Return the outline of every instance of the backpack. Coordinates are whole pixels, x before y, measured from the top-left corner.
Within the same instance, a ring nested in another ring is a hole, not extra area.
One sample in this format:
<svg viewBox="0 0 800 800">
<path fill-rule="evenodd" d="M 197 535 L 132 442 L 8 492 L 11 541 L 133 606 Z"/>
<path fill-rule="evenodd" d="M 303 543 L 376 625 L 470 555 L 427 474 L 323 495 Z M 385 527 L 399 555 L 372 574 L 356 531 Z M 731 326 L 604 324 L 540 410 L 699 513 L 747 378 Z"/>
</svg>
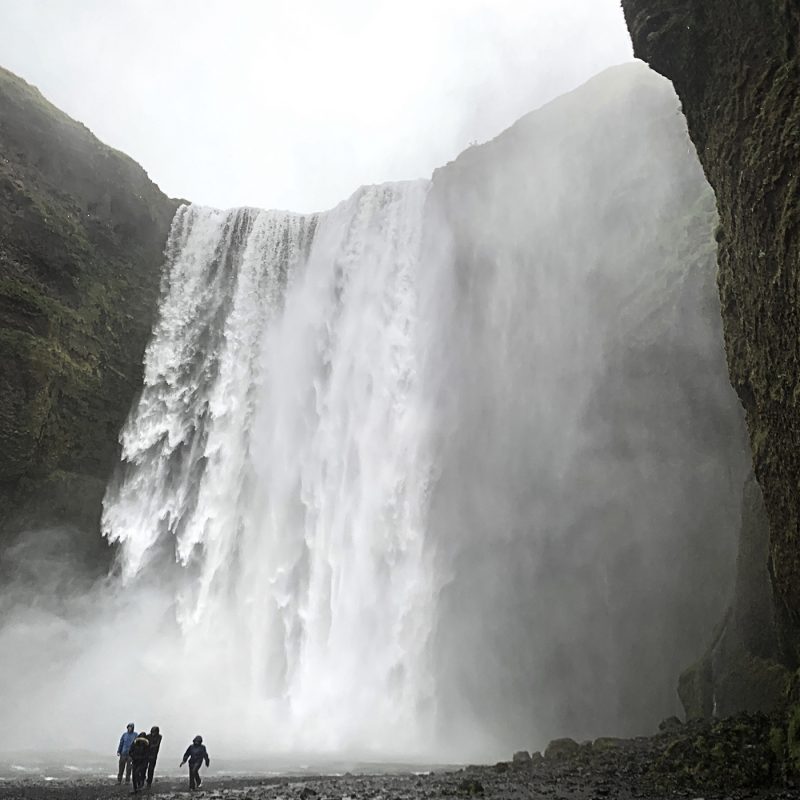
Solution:
<svg viewBox="0 0 800 800">
<path fill-rule="evenodd" d="M 149 741 L 145 738 L 140 736 L 135 740 L 130 749 L 129 755 L 134 761 L 139 760 L 143 760 L 148 757 L 149 747 Z"/>
</svg>

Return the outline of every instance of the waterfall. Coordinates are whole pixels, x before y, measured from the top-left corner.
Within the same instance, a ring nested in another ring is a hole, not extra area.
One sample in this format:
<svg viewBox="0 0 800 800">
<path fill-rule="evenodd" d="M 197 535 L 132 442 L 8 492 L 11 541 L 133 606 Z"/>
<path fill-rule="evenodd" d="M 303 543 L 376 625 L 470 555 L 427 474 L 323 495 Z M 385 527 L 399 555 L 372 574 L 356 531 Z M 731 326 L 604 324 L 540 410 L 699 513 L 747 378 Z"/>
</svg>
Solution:
<svg viewBox="0 0 800 800">
<path fill-rule="evenodd" d="M 121 435 L 123 468 L 104 501 L 104 535 L 120 544 L 120 580 L 131 585 L 157 574 L 171 584 L 186 664 L 211 663 L 233 681 L 244 708 L 272 727 L 279 721 L 283 745 L 296 733 L 299 747 L 415 749 L 429 728 L 433 686 L 427 646 L 433 622 L 435 583 L 426 520 L 434 471 L 425 395 L 421 390 L 424 324 L 419 318 L 422 221 L 428 182 L 366 187 L 329 213 L 309 216 L 244 209 L 225 212 L 192 206 L 179 209 L 169 239 L 160 314 L 146 357 L 144 390 Z"/>
<path fill-rule="evenodd" d="M 117 556 L 111 575 L 87 593 L 65 567 L 66 534 L 31 537 L 43 586 L 33 593 L 23 569 L 14 589 L 15 610 L 0 627 L 0 650 L 14 655 L 0 675 L 14 747 L 61 746 L 64 726 L 80 717 L 95 750 L 126 720 L 159 725 L 170 741 L 200 733 L 223 755 L 284 755 L 295 766 L 315 757 L 485 761 L 562 736 L 640 735 L 677 710 L 676 677 L 698 655 L 730 598 L 741 482 L 750 468 L 739 403 L 727 379 L 714 282 L 714 197 L 702 178 L 671 84 L 631 64 L 519 121 L 494 141 L 469 149 L 426 181 L 366 187 L 332 210 L 317 214 L 181 207 L 169 236 L 158 317 L 146 355 L 142 390 L 121 433 L 122 457 L 105 497 L 102 527 Z"/>
<path fill-rule="evenodd" d="M 159 318 L 146 356 L 144 390 L 121 435 L 122 465 L 105 498 L 103 529 L 109 540 L 119 543 L 118 580 L 132 591 L 157 583 L 175 628 L 151 654 L 163 684 L 173 689 L 185 678 L 214 685 L 214 724 L 231 732 L 266 728 L 269 748 L 318 752 L 410 756 L 483 753 L 507 736 L 515 740 L 531 729 L 542 687 L 515 691 L 525 704 L 509 705 L 509 688 L 540 672 L 551 620 L 532 618 L 541 608 L 531 581 L 552 527 L 567 516 L 562 487 L 581 435 L 580 415 L 600 359 L 600 344 L 585 333 L 590 310 L 585 261 L 566 250 L 560 270 L 548 261 L 510 257 L 499 240 L 490 251 L 461 253 L 429 181 L 364 187 L 332 211 L 312 216 L 244 209 L 224 212 L 191 206 L 179 209 L 170 234 Z"/>
</svg>

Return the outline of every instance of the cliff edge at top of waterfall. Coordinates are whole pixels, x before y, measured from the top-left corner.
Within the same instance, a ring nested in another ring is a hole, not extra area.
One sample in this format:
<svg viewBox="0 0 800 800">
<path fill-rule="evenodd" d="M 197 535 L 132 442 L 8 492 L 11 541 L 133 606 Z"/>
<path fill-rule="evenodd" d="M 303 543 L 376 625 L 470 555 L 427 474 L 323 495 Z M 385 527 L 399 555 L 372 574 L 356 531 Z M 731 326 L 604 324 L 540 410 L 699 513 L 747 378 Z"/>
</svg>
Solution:
<svg viewBox="0 0 800 800">
<path fill-rule="evenodd" d="M 117 433 L 141 384 L 142 357 L 156 307 L 164 242 L 178 201 L 168 199 L 133 160 L 100 142 L 91 132 L 49 103 L 39 91 L 11 73 L 0 68 L 0 356 L 4 365 L 0 388 L 0 536 L 34 525 L 63 524 L 96 530 L 103 488 L 116 458 Z"/>
<path fill-rule="evenodd" d="M 461 166 L 475 163 L 486 159 L 487 153 L 508 148 L 520 143 L 539 140 L 542 148 L 555 141 L 569 141 L 575 131 L 583 128 L 588 120 L 612 108 L 622 106 L 630 114 L 663 109 L 665 103 L 670 104 L 675 94 L 670 82 L 642 61 L 635 60 L 605 69 L 584 83 L 522 116 L 510 126 L 488 141 L 468 147 L 451 162 L 436 170 L 434 174 L 450 169 L 453 164 Z M 677 104 L 673 102 L 675 113 L 680 113 Z"/>
</svg>

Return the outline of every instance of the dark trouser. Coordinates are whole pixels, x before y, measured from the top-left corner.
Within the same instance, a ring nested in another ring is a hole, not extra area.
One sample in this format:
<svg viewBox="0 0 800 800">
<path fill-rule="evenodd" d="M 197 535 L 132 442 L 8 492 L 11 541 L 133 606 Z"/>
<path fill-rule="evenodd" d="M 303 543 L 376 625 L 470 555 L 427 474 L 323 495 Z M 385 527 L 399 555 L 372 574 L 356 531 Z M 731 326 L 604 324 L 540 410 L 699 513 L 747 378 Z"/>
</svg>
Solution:
<svg viewBox="0 0 800 800">
<path fill-rule="evenodd" d="M 133 762 L 133 788 L 136 792 L 144 786 L 148 761 L 145 759 L 140 759 Z"/>
<path fill-rule="evenodd" d="M 197 788 L 201 785 L 201 779 L 199 773 L 200 768 L 202 764 L 202 761 L 195 763 L 189 762 L 189 784 L 190 790 Z"/>
<path fill-rule="evenodd" d="M 157 755 L 148 757 L 147 766 L 147 774 L 146 781 L 148 786 L 152 785 L 154 772 L 157 760 Z"/>
<path fill-rule="evenodd" d="M 119 763 L 118 782 L 122 781 L 123 773 L 124 771 L 126 782 L 130 782 L 131 777 L 132 763 L 130 758 L 127 754 L 119 757 Z"/>
</svg>

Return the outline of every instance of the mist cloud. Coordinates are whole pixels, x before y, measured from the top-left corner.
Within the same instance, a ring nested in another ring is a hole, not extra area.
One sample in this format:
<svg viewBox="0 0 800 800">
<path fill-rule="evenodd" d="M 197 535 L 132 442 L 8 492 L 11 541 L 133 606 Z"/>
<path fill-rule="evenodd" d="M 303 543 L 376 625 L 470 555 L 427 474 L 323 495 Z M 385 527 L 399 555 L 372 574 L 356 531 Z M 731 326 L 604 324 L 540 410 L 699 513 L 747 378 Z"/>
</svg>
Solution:
<svg viewBox="0 0 800 800">
<path fill-rule="evenodd" d="M 50 100 L 90 127 L 98 137 L 138 160 L 167 194 L 218 207 L 250 205 L 308 211 L 331 207 L 361 184 L 428 176 L 433 168 L 455 157 L 470 141 L 492 137 L 524 113 L 583 82 L 604 67 L 630 59 L 631 49 L 617 0 L 500 0 L 380 2 L 260 2 L 237 0 L 226 4 L 137 0 L 125 3 L 0 0 L 0 63 L 39 87 Z"/>
</svg>

